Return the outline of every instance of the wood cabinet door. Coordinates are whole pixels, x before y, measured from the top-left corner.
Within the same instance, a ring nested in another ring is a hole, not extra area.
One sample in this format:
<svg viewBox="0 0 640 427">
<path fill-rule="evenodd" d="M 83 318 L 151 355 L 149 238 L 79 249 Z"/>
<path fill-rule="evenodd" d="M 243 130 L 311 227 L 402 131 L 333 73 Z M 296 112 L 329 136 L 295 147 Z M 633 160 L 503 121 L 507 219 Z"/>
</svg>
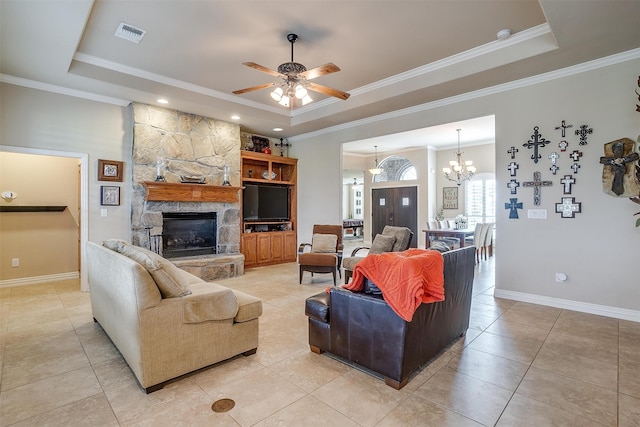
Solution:
<svg viewBox="0 0 640 427">
<path fill-rule="evenodd" d="M 270 233 L 256 233 L 257 243 L 257 260 L 258 264 L 267 263 L 271 260 L 271 238 Z"/>
<path fill-rule="evenodd" d="M 297 236 L 295 231 L 284 232 L 284 253 L 285 261 L 296 261 L 297 257 Z"/>
<path fill-rule="evenodd" d="M 257 238 L 256 234 L 248 233 L 244 233 L 242 236 L 242 252 L 245 257 L 245 266 L 252 266 L 257 264 Z"/>
<path fill-rule="evenodd" d="M 284 233 L 277 232 L 275 233 L 271 233 L 271 260 L 274 261 L 280 262 L 284 260 Z"/>
</svg>

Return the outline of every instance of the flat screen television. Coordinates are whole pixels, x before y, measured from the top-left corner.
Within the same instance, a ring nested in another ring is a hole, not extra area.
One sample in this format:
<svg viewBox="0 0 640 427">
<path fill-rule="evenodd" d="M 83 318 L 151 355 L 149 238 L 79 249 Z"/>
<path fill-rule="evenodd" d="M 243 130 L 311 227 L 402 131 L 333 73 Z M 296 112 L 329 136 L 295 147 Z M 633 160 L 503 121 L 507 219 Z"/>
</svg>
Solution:
<svg viewBox="0 0 640 427">
<path fill-rule="evenodd" d="M 254 185 L 246 185 L 243 191 L 243 220 L 249 222 L 274 221 L 287 221 L 290 219 L 289 210 L 289 188 L 286 186 L 264 185 Z"/>
</svg>

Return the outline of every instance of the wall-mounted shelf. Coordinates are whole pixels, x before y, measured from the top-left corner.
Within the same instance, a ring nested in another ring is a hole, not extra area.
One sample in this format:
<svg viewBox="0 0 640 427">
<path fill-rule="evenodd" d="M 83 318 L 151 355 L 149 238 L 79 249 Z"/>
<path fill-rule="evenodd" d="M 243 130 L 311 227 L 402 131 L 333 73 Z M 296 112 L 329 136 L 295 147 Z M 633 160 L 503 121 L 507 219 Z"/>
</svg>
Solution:
<svg viewBox="0 0 640 427">
<path fill-rule="evenodd" d="M 0 212 L 61 212 L 65 210 L 68 206 L 16 206 L 0 205 Z"/>
<path fill-rule="evenodd" d="M 225 186 L 218 186 L 202 184 L 172 183 L 149 181 L 142 183 L 145 189 L 145 198 L 147 201 L 202 202 L 238 202 L 239 198 L 238 193 L 241 187 Z"/>
</svg>

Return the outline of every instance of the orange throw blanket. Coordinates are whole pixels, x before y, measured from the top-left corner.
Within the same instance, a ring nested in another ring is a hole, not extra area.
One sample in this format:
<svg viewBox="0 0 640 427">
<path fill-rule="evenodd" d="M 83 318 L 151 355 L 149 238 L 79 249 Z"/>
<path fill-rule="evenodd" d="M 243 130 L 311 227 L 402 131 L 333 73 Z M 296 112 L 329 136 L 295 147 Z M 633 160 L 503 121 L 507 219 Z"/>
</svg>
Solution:
<svg viewBox="0 0 640 427">
<path fill-rule="evenodd" d="M 437 251 L 418 249 L 410 249 L 403 252 L 388 252 L 380 254 L 370 254 L 356 264 L 354 268 L 352 282 L 342 287 L 354 291 L 362 291 L 365 277 L 371 280 L 382 292 L 383 298 L 400 317 L 407 321 L 411 321 L 416 309 L 423 303 L 444 301 L 444 261 L 441 253 Z"/>
</svg>

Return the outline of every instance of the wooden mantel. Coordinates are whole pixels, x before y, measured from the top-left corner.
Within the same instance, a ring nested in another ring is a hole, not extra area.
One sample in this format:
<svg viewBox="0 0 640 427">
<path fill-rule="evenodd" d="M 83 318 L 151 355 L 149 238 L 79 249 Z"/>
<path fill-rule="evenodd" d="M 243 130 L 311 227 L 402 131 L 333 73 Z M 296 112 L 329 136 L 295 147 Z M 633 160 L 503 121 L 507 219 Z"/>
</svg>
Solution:
<svg viewBox="0 0 640 427">
<path fill-rule="evenodd" d="M 238 202 L 238 192 L 242 187 L 224 186 L 218 186 L 202 184 L 174 183 L 147 181 L 142 183 L 145 189 L 145 200 L 150 201 L 198 202 L 217 202 L 221 203 L 234 202 Z"/>
</svg>

